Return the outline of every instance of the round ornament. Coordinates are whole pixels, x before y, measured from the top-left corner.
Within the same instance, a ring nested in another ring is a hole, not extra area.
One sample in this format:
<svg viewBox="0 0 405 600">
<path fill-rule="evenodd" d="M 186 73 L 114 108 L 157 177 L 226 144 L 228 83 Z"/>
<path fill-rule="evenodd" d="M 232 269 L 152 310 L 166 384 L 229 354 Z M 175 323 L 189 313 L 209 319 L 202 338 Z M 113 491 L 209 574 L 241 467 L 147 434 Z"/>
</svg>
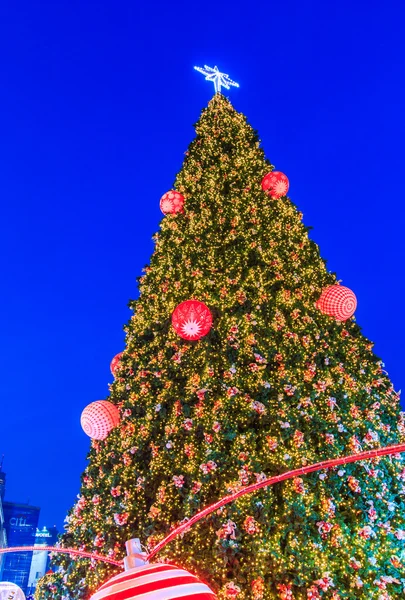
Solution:
<svg viewBox="0 0 405 600">
<path fill-rule="evenodd" d="M 347 287 L 338 285 L 331 285 L 323 290 L 319 299 L 316 304 L 317 308 L 323 313 L 333 317 L 339 321 L 345 321 L 354 315 L 357 305 L 357 299 L 354 293 Z"/>
<path fill-rule="evenodd" d="M 84 431 L 91 439 L 98 440 L 103 440 L 107 437 L 111 430 L 119 424 L 120 418 L 118 408 L 113 404 L 111 402 L 102 400 L 90 403 L 83 411 L 81 417 L 81 425 Z"/>
<path fill-rule="evenodd" d="M 270 197 L 274 199 L 278 199 L 287 194 L 289 187 L 289 181 L 286 175 L 281 172 L 277 171 L 272 171 L 265 175 L 261 183 L 263 191 L 267 192 Z"/>
<path fill-rule="evenodd" d="M 13 583 L 2 581 L 0 584 L 0 600 L 26 600 L 26 596 L 19 586 Z"/>
<path fill-rule="evenodd" d="M 160 209 L 165 215 L 170 214 L 174 214 L 178 213 L 183 212 L 184 203 L 185 201 L 184 196 L 175 190 L 171 190 L 163 195 L 160 201 Z"/>
<path fill-rule="evenodd" d="M 201 338 L 208 334 L 212 326 L 212 315 L 208 307 L 202 302 L 195 300 L 186 300 L 177 306 L 172 315 L 172 325 L 178 335 L 184 339 L 189 340 L 196 340 Z"/>
<path fill-rule="evenodd" d="M 97 592 L 92 595 L 90 600 L 133 600 L 137 599 L 144 600 L 172 600 L 176 599 L 191 600 L 215 600 L 216 596 L 212 590 L 195 576 L 183 569 L 170 564 L 147 564 L 140 567 L 136 567 L 115 576 L 102 585 Z"/>
<path fill-rule="evenodd" d="M 115 377 L 116 375 L 117 370 L 119 369 L 121 365 L 120 364 L 121 357 L 123 356 L 123 352 L 121 352 L 116 355 L 115 355 L 110 364 L 110 369 L 113 376 Z"/>
</svg>

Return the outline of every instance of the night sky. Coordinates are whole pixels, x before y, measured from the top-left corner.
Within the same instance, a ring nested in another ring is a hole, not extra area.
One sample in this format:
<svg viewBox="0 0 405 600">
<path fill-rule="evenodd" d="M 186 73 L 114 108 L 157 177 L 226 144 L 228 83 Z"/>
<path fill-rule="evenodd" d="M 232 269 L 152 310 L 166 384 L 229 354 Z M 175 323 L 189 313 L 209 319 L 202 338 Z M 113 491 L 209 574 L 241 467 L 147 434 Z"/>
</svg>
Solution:
<svg viewBox="0 0 405 600">
<path fill-rule="evenodd" d="M 0 306 L 1 370 L 0 403 L 0 449 L 8 479 L 6 499 L 41 506 L 41 525 L 61 524 L 78 491 L 90 442 L 80 428 L 80 412 L 89 402 L 107 397 L 110 359 L 124 347 L 123 326 L 131 315 L 126 303 L 137 295 L 136 279 L 153 251 L 151 236 L 160 227 L 159 197 L 170 188 L 194 133 L 193 125 L 213 93 L 213 86 L 192 69 L 194 65 L 216 65 L 241 85 L 228 93 L 234 105 L 259 132 L 267 157 L 290 178 L 290 198 L 297 204 L 329 267 L 358 296 L 357 320 L 383 360 L 397 390 L 404 386 L 404 204 L 405 194 L 404 161 L 405 105 L 403 25 L 405 14 L 403 1 L 343 0 L 339 2 L 279 0 L 249 1 L 239 10 L 236 1 L 161 2 L 65 0 L 51 1 L 3 0 L 0 9 L 0 79 L 1 85 L 0 224 L 1 282 Z"/>
</svg>

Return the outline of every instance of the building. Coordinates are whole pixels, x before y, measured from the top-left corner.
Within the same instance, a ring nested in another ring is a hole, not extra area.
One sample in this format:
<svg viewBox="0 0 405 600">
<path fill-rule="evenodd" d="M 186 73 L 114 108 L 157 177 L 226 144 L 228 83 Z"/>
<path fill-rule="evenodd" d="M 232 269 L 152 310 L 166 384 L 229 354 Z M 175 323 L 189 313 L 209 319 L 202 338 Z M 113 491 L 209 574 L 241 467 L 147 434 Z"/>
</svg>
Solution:
<svg viewBox="0 0 405 600">
<path fill-rule="evenodd" d="M 3 503 L 5 491 L 5 481 L 6 477 L 4 472 L 2 470 L 2 460 L 0 466 L 0 548 L 6 547 L 7 543 L 6 533 L 4 524 L 4 520 Z M 0 555 L 0 582 L 2 579 L 2 573 L 5 555 Z"/>
<path fill-rule="evenodd" d="M 2 548 L 6 547 L 7 543 L 6 533 L 4 525 L 4 515 L 1 496 L 0 497 L 0 548 Z M 5 555 L 0 555 L 0 582 L 2 579 L 3 566 Z"/>
<path fill-rule="evenodd" d="M 48 551 L 41 550 L 41 546 L 54 546 L 57 540 L 58 532 L 55 527 L 47 529 L 45 526 L 43 529 L 37 529 L 35 537 L 35 547 L 39 548 L 33 552 L 31 567 L 28 580 L 27 593 L 32 594 L 34 593 L 39 579 L 45 575 L 49 567 L 50 560 Z"/>
<path fill-rule="evenodd" d="M 35 541 L 40 509 L 31 505 L 8 502 L 3 502 L 4 520 L 8 546 L 33 546 Z M 9 553 L 4 556 L 2 579 L 17 584 L 25 593 L 27 589 L 29 576 L 31 567 L 32 552 Z"/>
</svg>

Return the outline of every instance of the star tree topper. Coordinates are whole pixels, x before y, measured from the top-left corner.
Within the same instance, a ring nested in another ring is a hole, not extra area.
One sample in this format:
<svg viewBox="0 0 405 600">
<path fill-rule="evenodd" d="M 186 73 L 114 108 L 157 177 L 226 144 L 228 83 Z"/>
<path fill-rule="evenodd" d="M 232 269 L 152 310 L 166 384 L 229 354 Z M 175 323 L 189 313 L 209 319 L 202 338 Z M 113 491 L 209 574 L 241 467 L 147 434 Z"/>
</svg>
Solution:
<svg viewBox="0 0 405 600">
<path fill-rule="evenodd" d="M 221 86 L 227 89 L 230 89 L 230 86 L 239 87 L 239 84 L 233 81 L 229 78 L 228 74 L 222 73 L 218 70 L 217 66 L 212 68 L 204 64 L 204 68 L 198 67 L 194 67 L 194 69 L 206 76 L 205 79 L 214 83 L 215 92 L 221 92 Z"/>
</svg>

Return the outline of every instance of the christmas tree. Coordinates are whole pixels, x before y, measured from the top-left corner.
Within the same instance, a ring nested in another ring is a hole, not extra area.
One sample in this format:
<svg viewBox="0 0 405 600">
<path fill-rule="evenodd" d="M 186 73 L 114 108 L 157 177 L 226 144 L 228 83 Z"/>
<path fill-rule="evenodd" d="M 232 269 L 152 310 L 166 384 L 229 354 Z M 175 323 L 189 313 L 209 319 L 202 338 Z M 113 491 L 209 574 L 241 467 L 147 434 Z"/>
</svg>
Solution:
<svg viewBox="0 0 405 600">
<path fill-rule="evenodd" d="M 222 94 L 216 93 L 196 124 L 196 138 L 191 143 L 173 189 L 185 204 L 163 218 L 152 258 L 139 282 L 140 298 L 130 303 L 134 313 L 126 327 L 126 343 L 108 399 L 120 409 L 120 422 L 103 442 L 93 440 L 79 498 L 69 515 L 62 545 L 92 551 L 119 559 L 125 555 L 124 542 L 137 536 L 151 550 L 171 529 L 216 500 L 255 481 L 305 465 L 405 441 L 404 415 L 399 411 L 399 397 L 354 318 L 339 320 L 325 313 L 318 301 L 325 289 L 339 285 L 335 275 L 328 271 L 315 243 L 310 240 L 300 212 L 287 196 L 263 192 L 262 180 L 273 168 L 260 146 L 257 134 Z M 355 463 L 287 481 L 246 496 L 210 515 L 165 547 L 157 558 L 178 563 L 207 582 L 220 598 L 287 599 L 375 599 L 404 598 L 404 519 L 405 467 L 400 454 L 390 457 Z M 86 598 L 117 570 L 107 564 L 57 557 L 58 572 L 45 578 L 37 590 L 37 599 Z M 198 319 L 188 323 L 180 336 L 172 324 L 171 314 L 182 302 L 192 299 L 207 305 L 213 320 L 208 332 L 195 342 L 184 338 L 200 335 Z"/>
</svg>

